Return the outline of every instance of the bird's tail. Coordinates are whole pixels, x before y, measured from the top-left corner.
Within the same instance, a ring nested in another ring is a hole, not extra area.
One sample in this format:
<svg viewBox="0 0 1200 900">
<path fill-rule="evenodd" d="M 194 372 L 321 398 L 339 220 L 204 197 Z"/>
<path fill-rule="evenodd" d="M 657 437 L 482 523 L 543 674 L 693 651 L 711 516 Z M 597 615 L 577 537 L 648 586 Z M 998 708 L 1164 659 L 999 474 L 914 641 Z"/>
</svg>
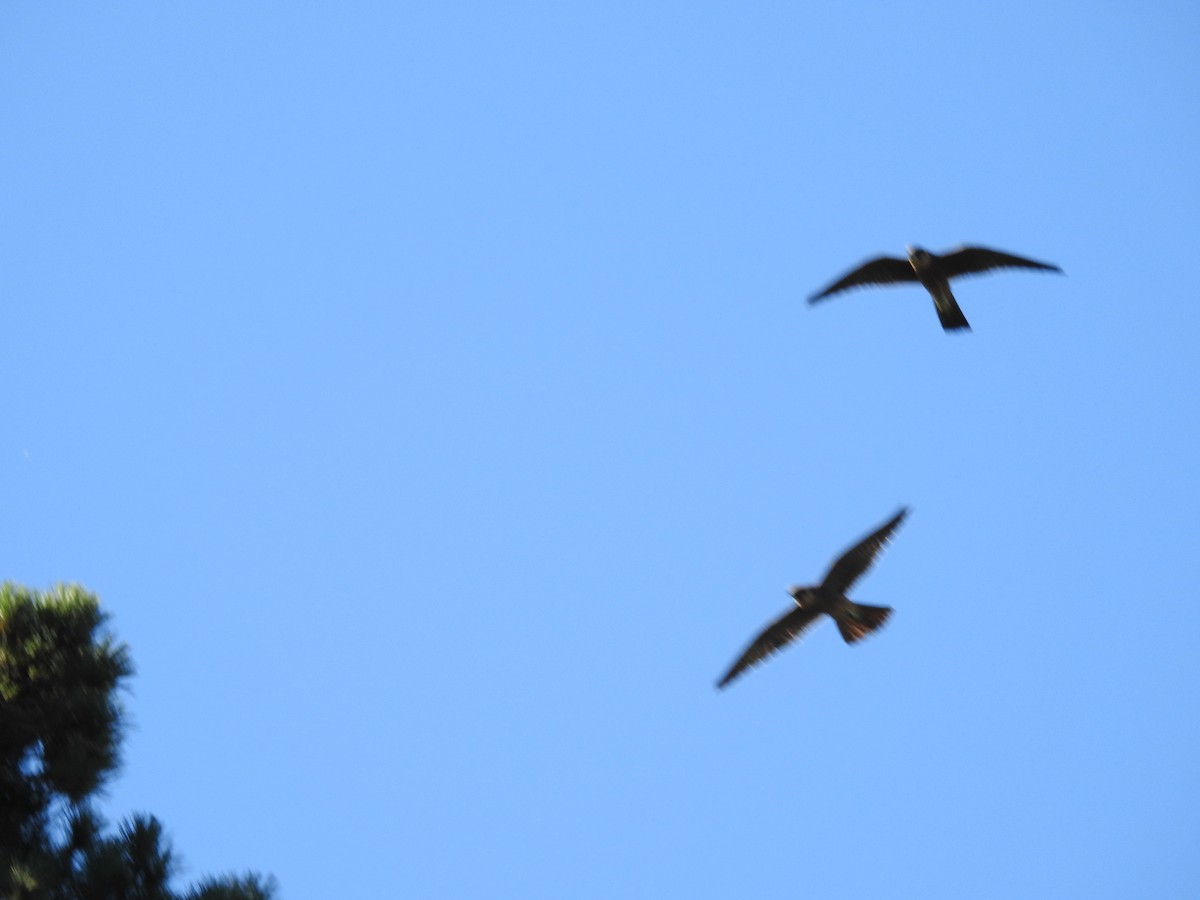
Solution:
<svg viewBox="0 0 1200 900">
<path fill-rule="evenodd" d="M 833 615 L 840 633 L 846 643 L 854 644 L 885 624 L 892 612 L 892 608 L 862 604 L 845 599 L 839 605 Z"/>
<path fill-rule="evenodd" d="M 941 324 L 944 330 L 948 331 L 962 329 L 970 330 L 970 326 L 965 316 L 954 297 L 947 291 L 944 297 L 935 299 L 935 307 Z"/>
</svg>

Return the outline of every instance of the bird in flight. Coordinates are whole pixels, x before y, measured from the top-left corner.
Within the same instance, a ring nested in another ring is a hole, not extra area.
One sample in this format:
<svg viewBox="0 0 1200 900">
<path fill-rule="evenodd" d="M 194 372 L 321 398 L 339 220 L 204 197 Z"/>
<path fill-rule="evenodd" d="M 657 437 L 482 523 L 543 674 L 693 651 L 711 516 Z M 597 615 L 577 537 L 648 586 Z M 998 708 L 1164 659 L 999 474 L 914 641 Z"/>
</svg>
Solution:
<svg viewBox="0 0 1200 900">
<path fill-rule="evenodd" d="M 844 553 L 832 565 L 819 585 L 806 587 L 792 586 L 787 590 L 797 605 L 766 627 L 750 644 L 717 684 L 718 689 L 723 688 L 747 669 L 763 661 L 799 637 L 824 613 L 833 618 L 845 643 L 856 643 L 884 624 L 892 612 L 891 608 L 862 604 L 851 601 L 846 595 L 852 586 L 871 566 L 908 513 L 908 508 L 902 508 L 895 516 Z"/>
<path fill-rule="evenodd" d="M 1007 267 L 1062 272 L 1058 266 L 978 246 L 964 246 L 940 256 L 919 247 L 909 246 L 907 259 L 883 256 L 869 260 L 808 299 L 811 305 L 851 287 L 909 282 L 920 282 L 931 295 L 942 327 L 947 331 L 962 329 L 970 330 L 969 324 L 950 289 L 950 279 Z"/>
</svg>

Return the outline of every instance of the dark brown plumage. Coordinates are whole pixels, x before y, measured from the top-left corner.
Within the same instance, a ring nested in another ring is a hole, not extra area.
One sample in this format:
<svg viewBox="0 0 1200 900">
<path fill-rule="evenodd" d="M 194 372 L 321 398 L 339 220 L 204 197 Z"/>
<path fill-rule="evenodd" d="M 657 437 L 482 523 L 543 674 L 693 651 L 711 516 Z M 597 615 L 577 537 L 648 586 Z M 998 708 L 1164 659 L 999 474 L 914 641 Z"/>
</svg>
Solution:
<svg viewBox="0 0 1200 900">
<path fill-rule="evenodd" d="M 797 606 L 767 626 L 751 643 L 716 685 L 721 689 L 748 668 L 761 662 L 796 639 L 824 613 L 834 618 L 844 642 L 854 644 L 884 624 L 892 612 L 891 608 L 855 603 L 845 596 L 855 582 L 868 570 L 908 513 L 908 508 L 902 508 L 893 518 L 857 543 L 834 562 L 820 585 L 809 587 L 792 587 L 788 589 Z"/>
<path fill-rule="evenodd" d="M 880 257 L 868 261 L 809 298 L 809 303 L 816 303 L 836 293 L 853 287 L 911 282 L 920 282 L 932 296 L 942 327 L 947 330 L 971 329 L 950 289 L 949 279 L 1006 267 L 1022 268 L 1061 272 L 1060 267 L 983 247 L 965 246 L 941 256 L 931 253 L 919 247 L 908 247 L 908 259 Z"/>
</svg>

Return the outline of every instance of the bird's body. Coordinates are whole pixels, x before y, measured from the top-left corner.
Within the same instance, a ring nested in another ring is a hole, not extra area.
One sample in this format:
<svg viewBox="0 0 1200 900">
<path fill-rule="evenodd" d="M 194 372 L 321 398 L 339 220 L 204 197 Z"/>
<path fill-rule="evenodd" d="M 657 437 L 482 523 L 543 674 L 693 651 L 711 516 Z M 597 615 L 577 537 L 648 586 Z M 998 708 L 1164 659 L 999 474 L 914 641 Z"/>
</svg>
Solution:
<svg viewBox="0 0 1200 900">
<path fill-rule="evenodd" d="M 969 324 L 951 291 L 948 277 L 944 273 L 933 255 L 920 248 L 909 248 L 909 262 L 917 278 L 932 297 L 942 327 L 947 331 L 962 329 L 970 330 Z"/>
<path fill-rule="evenodd" d="M 716 685 L 722 688 L 748 668 L 764 660 L 797 638 L 824 613 L 834 619 L 845 642 L 852 645 L 884 624 L 892 612 L 891 608 L 856 603 L 845 596 L 852 585 L 868 570 L 909 511 L 903 507 L 894 517 L 856 544 L 837 559 L 819 585 L 803 587 L 794 586 L 788 589 L 796 606 L 766 627 L 747 648 Z"/>
<path fill-rule="evenodd" d="M 971 328 L 950 289 L 950 279 L 1005 267 L 1023 268 L 1061 272 L 1057 266 L 982 247 L 965 246 L 943 255 L 937 255 L 918 247 L 909 247 L 907 259 L 883 256 L 869 260 L 808 299 L 810 303 L 816 303 L 834 294 L 852 287 L 910 282 L 919 282 L 931 295 L 942 326 L 947 331 Z"/>
</svg>

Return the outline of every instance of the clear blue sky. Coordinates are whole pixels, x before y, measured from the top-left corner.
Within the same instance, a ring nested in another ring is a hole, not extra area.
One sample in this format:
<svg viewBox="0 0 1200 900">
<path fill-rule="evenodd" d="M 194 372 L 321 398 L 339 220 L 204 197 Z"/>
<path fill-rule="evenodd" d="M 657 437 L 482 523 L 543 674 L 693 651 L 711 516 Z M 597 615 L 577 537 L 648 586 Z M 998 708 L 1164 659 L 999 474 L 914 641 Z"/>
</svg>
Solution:
<svg viewBox="0 0 1200 900">
<path fill-rule="evenodd" d="M 276 874 L 286 897 L 1195 897 L 1200 891 L 1200 711 L 1199 480 L 1200 8 L 1180 3 L 851 4 L 725 3 L 5 3 L 0 10 L 0 410 L 1 576 L 38 588 L 73 580 L 98 593 L 139 667 L 126 700 L 134 729 L 104 812 L 149 811 L 163 819 L 192 875 L 250 868 Z M 904 503 L 914 513 L 854 596 L 897 609 L 884 632 L 851 649 L 829 624 L 719 694 L 712 685 L 760 626 L 787 608 L 786 585 L 819 579 L 832 557 Z M 860 291 L 811 309 L 803 298 L 868 256 L 968 241 L 1057 262 L 1067 277 L 1013 271 L 960 282 L 956 294 L 975 331 L 946 336 L 920 288 Z"/>
</svg>

